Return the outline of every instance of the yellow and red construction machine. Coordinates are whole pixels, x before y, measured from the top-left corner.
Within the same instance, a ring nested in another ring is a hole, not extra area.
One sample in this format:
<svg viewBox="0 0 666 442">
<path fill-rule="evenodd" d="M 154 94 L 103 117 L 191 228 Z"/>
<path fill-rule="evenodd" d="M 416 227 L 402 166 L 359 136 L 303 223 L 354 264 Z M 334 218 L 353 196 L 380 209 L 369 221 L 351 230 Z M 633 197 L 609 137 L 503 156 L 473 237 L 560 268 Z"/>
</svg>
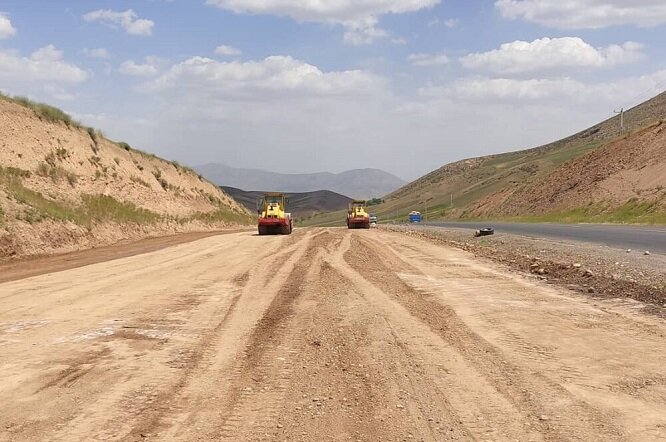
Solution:
<svg viewBox="0 0 666 442">
<path fill-rule="evenodd" d="M 288 235 L 292 233 L 293 225 L 291 214 L 286 212 L 286 205 L 287 199 L 283 193 L 275 192 L 264 193 L 264 197 L 258 201 L 258 212 L 259 216 L 258 223 L 258 231 L 259 235 Z"/>
<path fill-rule="evenodd" d="M 353 200 L 350 204 L 349 202 L 347 217 L 347 223 L 348 229 L 370 229 L 370 218 L 369 214 L 366 210 L 366 201 L 360 200 Z"/>
</svg>

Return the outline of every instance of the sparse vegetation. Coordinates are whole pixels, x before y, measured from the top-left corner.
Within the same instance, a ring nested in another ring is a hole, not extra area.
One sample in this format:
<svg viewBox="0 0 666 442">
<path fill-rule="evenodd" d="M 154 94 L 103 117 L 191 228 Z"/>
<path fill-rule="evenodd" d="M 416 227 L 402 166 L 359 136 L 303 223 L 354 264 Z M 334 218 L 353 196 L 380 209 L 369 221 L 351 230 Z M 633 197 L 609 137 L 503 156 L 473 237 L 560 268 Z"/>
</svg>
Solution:
<svg viewBox="0 0 666 442">
<path fill-rule="evenodd" d="M 78 177 L 76 174 L 58 165 L 53 164 L 52 154 L 48 154 L 44 162 L 39 163 L 36 172 L 38 176 L 51 178 L 54 182 L 58 182 L 63 179 L 66 179 L 69 184 L 73 186 L 77 183 Z"/>
<path fill-rule="evenodd" d="M 157 169 L 153 170 L 153 175 L 160 185 L 165 191 L 173 187 L 163 178 L 161 170 Z"/>
<path fill-rule="evenodd" d="M 77 184 L 78 180 L 78 175 L 72 172 L 68 172 L 66 175 L 67 182 L 73 187 Z"/>
<path fill-rule="evenodd" d="M 130 151 L 132 150 L 131 146 L 128 143 L 124 142 L 118 142 L 117 145 L 121 148 L 129 152 Z"/>
<path fill-rule="evenodd" d="M 5 98 L 10 100 L 34 111 L 38 118 L 42 120 L 54 123 L 63 123 L 69 127 L 81 127 L 80 123 L 72 119 L 70 115 L 60 109 L 46 104 L 33 101 L 26 97 L 16 96 L 12 98 L 6 97 Z"/>
<path fill-rule="evenodd" d="M 135 183 L 139 184 L 147 188 L 151 188 L 152 186 L 147 182 L 138 176 L 132 175 L 130 178 L 131 181 Z"/>
<path fill-rule="evenodd" d="M 102 162 L 101 157 L 94 155 L 89 158 L 90 165 L 91 164 L 98 168 L 102 166 Z"/>
<path fill-rule="evenodd" d="M 99 222 L 104 221 L 126 223 L 134 223 L 141 224 L 154 223 L 160 220 L 161 216 L 154 212 L 138 207 L 132 203 L 128 202 L 121 202 L 110 196 L 102 195 L 83 195 L 84 206 L 82 208 L 87 217 L 86 222 L 96 221 Z"/>
<path fill-rule="evenodd" d="M 663 205 L 663 197 L 661 200 L 643 201 L 634 198 L 617 207 L 613 207 L 608 203 L 596 203 L 571 210 L 550 213 L 538 216 L 529 216 L 512 218 L 511 221 L 532 222 L 575 223 L 620 223 L 643 224 L 666 224 L 666 210 Z"/>
<path fill-rule="evenodd" d="M 71 156 L 70 155 L 67 149 L 59 147 L 60 148 L 56 148 L 55 155 L 56 156 L 58 160 L 63 161 L 69 158 Z"/>
<path fill-rule="evenodd" d="M 199 212 L 189 217 L 177 219 L 180 223 L 184 223 L 193 221 L 197 221 L 205 223 L 230 223 L 247 224 L 253 221 L 253 219 L 245 214 L 244 214 L 221 208 L 212 212 Z"/>
</svg>

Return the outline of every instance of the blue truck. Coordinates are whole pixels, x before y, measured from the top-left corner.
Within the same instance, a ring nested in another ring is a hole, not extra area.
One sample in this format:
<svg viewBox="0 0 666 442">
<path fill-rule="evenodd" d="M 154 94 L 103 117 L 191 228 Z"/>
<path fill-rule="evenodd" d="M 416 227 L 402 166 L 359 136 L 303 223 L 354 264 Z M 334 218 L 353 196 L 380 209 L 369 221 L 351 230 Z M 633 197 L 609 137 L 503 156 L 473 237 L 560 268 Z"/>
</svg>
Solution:
<svg viewBox="0 0 666 442">
<path fill-rule="evenodd" d="M 411 211 L 409 215 L 409 222 L 412 223 L 420 223 L 422 219 L 421 213 L 417 211 Z"/>
</svg>

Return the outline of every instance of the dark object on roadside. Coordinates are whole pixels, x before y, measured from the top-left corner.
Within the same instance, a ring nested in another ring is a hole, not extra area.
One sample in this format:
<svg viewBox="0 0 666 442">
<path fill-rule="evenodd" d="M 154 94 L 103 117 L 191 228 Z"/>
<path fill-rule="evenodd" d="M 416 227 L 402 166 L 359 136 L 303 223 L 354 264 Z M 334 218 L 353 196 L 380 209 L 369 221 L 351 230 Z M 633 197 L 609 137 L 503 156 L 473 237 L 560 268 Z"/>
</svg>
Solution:
<svg viewBox="0 0 666 442">
<path fill-rule="evenodd" d="M 474 235 L 475 237 L 486 236 L 494 235 L 494 229 L 492 228 L 482 228 L 484 229 L 477 230 Z"/>
</svg>

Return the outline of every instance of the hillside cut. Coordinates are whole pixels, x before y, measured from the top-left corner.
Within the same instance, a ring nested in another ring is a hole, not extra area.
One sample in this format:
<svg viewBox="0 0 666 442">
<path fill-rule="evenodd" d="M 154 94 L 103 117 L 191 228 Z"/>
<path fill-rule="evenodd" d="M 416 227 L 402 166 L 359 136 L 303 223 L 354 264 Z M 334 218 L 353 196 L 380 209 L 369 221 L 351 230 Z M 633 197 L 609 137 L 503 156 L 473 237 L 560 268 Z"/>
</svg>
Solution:
<svg viewBox="0 0 666 442">
<path fill-rule="evenodd" d="M 132 148 L 125 143 L 113 143 L 92 128 L 84 128 L 56 109 L 21 99 L 11 99 L 0 95 L 0 258 L 70 251 L 113 243 L 121 240 L 186 231 L 217 229 L 228 225 L 249 222 L 250 213 L 214 185 L 187 168 Z"/>
</svg>

